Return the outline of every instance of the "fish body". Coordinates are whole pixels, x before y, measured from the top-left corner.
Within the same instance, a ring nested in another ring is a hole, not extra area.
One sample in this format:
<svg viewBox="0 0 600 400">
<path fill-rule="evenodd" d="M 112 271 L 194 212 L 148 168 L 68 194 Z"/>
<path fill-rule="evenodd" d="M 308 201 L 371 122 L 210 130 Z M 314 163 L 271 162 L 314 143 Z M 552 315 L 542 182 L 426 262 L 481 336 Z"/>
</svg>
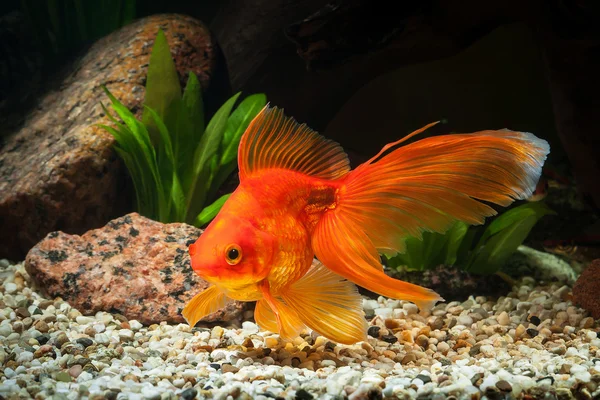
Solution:
<svg viewBox="0 0 600 400">
<path fill-rule="evenodd" d="M 314 254 L 311 249 L 310 235 L 322 213 L 334 204 L 338 182 L 330 182 L 285 169 L 273 169 L 264 171 L 243 181 L 224 205 L 219 214 L 203 235 L 204 239 L 196 241 L 194 252 L 204 254 L 202 264 L 193 263 L 193 266 L 202 265 L 201 273 L 204 279 L 214 283 L 228 293 L 228 297 L 236 300 L 249 301 L 259 300 L 261 296 L 257 285 L 267 278 L 271 291 L 277 292 L 305 275 L 311 265 Z M 222 255 L 226 250 L 219 246 L 237 242 L 244 251 L 244 258 L 254 260 L 250 263 L 229 265 Z M 207 260 L 211 253 L 215 257 L 213 260 Z M 231 239 L 224 239 L 231 235 Z"/>
<path fill-rule="evenodd" d="M 517 199 L 526 199 L 533 193 L 549 148 L 547 143 L 531 134 L 506 130 L 431 137 L 398 147 L 402 142 L 432 125 L 427 126 L 386 147 L 372 159 L 351 171 L 346 155 L 339 145 L 285 116 L 280 109 L 267 106 L 254 119 L 241 139 L 238 155 L 240 184 L 204 232 L 190 248 L 192 269 L 213 286 L 195 296 L 183 310 L 184 317 L 193 326 L 206 315 L 219 309 L 231 300 L 256 301 L 255 318 L 259 326 L 291 339 L 307 327 L 337 342 L 354 343 L 366 339 L 366 327 L 361 298 L 354 283 L 387 297 L 409 300 L 426 309 L 443 299 L 432 290 L 391 278 L 383 272 L 379 253 L 390 255 L 404 251 L 404 241 L 407 236 L 421 237 L 423 231 L 445 232 L 456 220 L 478 225 L 497 212 L 483 201 L 505 206 Z"/>
</svg>

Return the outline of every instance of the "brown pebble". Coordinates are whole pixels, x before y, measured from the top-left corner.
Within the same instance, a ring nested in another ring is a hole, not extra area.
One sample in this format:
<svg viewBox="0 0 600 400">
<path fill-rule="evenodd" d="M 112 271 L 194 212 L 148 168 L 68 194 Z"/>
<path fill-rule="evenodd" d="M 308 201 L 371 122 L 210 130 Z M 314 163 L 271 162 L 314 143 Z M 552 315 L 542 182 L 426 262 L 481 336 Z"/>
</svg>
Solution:
<svg viewBox="0 0 600 400">
<path fill-rule="evenodd" d="M 508 382 L 504 380 L 499 380 L 496 384 L 496 386 L 500 391 L 505 392 L 507 393 L 512 391 L 512 387 L 509 382 Z"/>
<path fill-rule="evenodd" d="M 121 314 L 115 313 L 114 315 L 113 313 L 113 318 L 118 321 L 123 322 L 128 322 L 128 319 L 124 316 Z"/>
<path fill-rule="evenodd" d="M 130 329 L 130 325 L 128 321 L 122 321 L 120 325 L 122 329 Z"/>
<path fill-rule="evenodd" d="M 415 342 L 416 344 L 425 349 L 426 348 L 428 347 L 429 342 L 428 342 L 429 340 L 427 336 L 421 334 L 421 335 L 418 336 Z"/>
<path fill-rule="evenodd" d="M 439 330 L 443 328 L 444 323 L 442 318 L 441 317 L 437 317 L 431 322 L 430 323 L 430 327 L 435 330 Z"/>
<path fill-rule="evenodd" d="M 387 329 L 394 330 L 401 328 L 399 327 L 401 326 L 399 321 L 394 319 L 386 319 L 385 322 L 385 326 Z"/>
<path fill-rule="evenodd" d="M 411 362 L 415 362 L 417 359 L 416 355 L 413 353 L 407 353 L 403 358 L 401 362 L 404 365 L 408 364 Z"/>
<path fill-rule="evenodd" d="M 34 356 L 35 358 L 39 358 L 45 356 L 49 356 L 53 358 L 57 357 L 54 351 L 53 346 L 49 345 L 42 345 L 34 352 Z"/>
<path fill-rule="evenodd" d="M 43 320 L 37 320 L 33 325 L 33 327 L 37 330 L 42 333 L 46 333 L 49 331 L 49 327 L 47 323 Z"/>
<path fill-rule="evenodd" d="M 128 374 L 123 377 L 123 381 L 126 381 L 131 380 L 139 383 L 140 381 L 138 376 L 132 374 Z"/>
<path fill-rule="evenodd" d="M 17 272 L 15 275 L 13 282 L 17 285 L 17 289 L 20 290 L 22 290 L 25 286 L 25 281 L 23 277 Z"/>
<path fill-rule="evenodd" d="M 400 333 L 400 340 L 404 343 L 414 343 L 414 338 L 413 340 L 412 332 L 408 330 L 405 330 Z"/>
<path fill-rule="evenodd" d="M 84 332 L 85 334 L 91 337 L 94 337 L 96 333 L 95 329 L 93 327 L 89 326 L 84 330 Z"/>
<path fill-rule="evenodd" d="M 16 315 L 22 318 L 30 317 L 30 314 L 26 307 L 20 307 L 15 310 Z"/>
<path fill-rule="evenodd" d="M 480 350 L 481 344 L 475 344 L 469 351 L 469 355 L 472 357 L 480 353 Z"/>
<path fill-rule="evenodd" d="M 69 340 L 67 336 L 64 332 L 60 332 L 55 338 L 56 347 L 61 348 L 67 343 L 69 343 Z"/>
<path fill-rule="evenodd" d="M 231 365 L 232 364 L 222 364 L 221 367 L 222 372 L 225 373 L 229 372 L 236 373 L 240 370 L 236 367 Z"/>
<path fill-rule="evenodd" d="M 250 338 L 246 338 L 242 344 L 242 346 L 246 347 L 247 348 L 254 348 L 254 346 L 253 342 Z"/>
<path fill-rule="evenodd" d="M 483 380 L 484 374 L 482 373 L 475 373 L 470 379 L 473 386 L 479 387 Z"/>
<path fill-rule="evenodd" d="M 562 365 L 559 371 L 560 374 L 570 374 L 571 365 L 569 364 L 562 364 Z"/>
<path fill-rule="evenodd" d="M 562 333 L 563 329 L 563 328 L 557 325 L 553 325 L 549 328 L 552 333 Z"/>
<path fill-rule="evenodd" d="M 206 352 L 210 353 L 213 351 L 213 347 L 208 345 L 193 345 L 192 348 L 192 350 L 194 353 L 199 352 Z"/>
<path fill-rule="evenodd" d="M 453 349 L 456 350 L 460 348 L 466 347 L 470 347 L 473 345 L 467 341 L 463 339 L 459 339 L 455 345 L 454 345 Z"/>
<path fill-rule="evenodd" d="M 587 317 L 582 319 L 579 326 L 582 328 L 587 329 L 592 328 L 594 324 L 594 319 L 591 317 Z"/>
<path fill-rule="evenodd" d="M 39 303 L 38 308 L 44 310 L 48 307 L 53 304 L 53 301 L 51 300 L 43 300 Z"/>
<path fill-rule="evenodd" d="M 525 326 L 521 324 L 519 324 L 515 330 L 515 338 L 519 339 L 520 338 L 523 336 L 526 330 Z"/>
</svg>

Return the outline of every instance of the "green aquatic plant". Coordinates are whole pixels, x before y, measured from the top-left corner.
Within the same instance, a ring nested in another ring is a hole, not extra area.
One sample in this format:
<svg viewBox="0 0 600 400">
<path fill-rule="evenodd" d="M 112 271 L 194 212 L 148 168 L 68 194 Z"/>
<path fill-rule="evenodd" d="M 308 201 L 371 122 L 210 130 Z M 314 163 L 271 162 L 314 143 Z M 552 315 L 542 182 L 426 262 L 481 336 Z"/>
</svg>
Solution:
<svg viewBox="0 0 600 400">
<path fill-rule="evenodd" d="M 114 136 L 116 151 L 126 164 L 134 185 L 138 212 L 147 217 L 163 222 L 184 222 L 202 227 L 215 216 L 229 195 L 215 199 L 219 188 L 236 168 L 237 150 L 242 134 L 251 121 L 266 104 L 265 94 L 256 94 L 248 96 L 236 105 L 241 93 L 235 94 L 222 105 L 205 126 L 201 86 L 195 74 L 191 71 L 182 95 L 178 75 L 164 33 L 159 31 L 155 40 L 149 62 L 143 113 L 140 120 L 105 88 L 113 109 L 124 123 L 119 122 L 103 104 L 104 111 L 116 126 L 99 125 Z"/>
<path fill-rule="evenodd" d="M 525 240 L 536 223 L 544 216 L 556 213 L 542 202 L 530 202 L 513 208 L 497 216 L 486 226 L 470 226 L 458 220 L 446 233 L 428 232 L 423 232 L 422 240 L 414 237 L 407 237 L 406 242 L 406 252 L 390 257 L 384 256 L 387 266 L 397 269 L 402 268 L 411 271 L 423 271 L 441 265 L 452 265 L 463 270 L 477 274 L 492 274 L 498 272 L 510 257 Z"/>
</svg>

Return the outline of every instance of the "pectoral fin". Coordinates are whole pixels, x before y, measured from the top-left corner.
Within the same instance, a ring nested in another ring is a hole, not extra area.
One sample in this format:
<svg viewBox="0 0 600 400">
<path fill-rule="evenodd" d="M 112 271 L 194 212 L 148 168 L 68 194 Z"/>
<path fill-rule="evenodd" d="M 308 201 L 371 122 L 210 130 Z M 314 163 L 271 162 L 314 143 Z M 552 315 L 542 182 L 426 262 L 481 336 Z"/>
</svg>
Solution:
<svg viewBox="0 0 600 400">
<path fill-rule="evenodd" d="M 367 324 L 365 320 L 362 304 L 362 298 L 358 292 L 356 286 L 342 277 L 329 270 L 319 262 L 310 269 L 305 276 L 295 283 L 281 295 L 285 302 L 293 308 L 301 320 L 310 328 L 322 335 L 338 343 L 351 344 L 365 340 L 367 336 Z"/>
<path fill-rule="evenodd" d="M 204 317 L 226 306 L 231 300 L 226 297 L 216 286 L 210 286 L 210 287 L 199 293 L 192 298 L 183 309 L 182 314 L 190 326 L 195 326 L 198 321 Z"/>
</svg>

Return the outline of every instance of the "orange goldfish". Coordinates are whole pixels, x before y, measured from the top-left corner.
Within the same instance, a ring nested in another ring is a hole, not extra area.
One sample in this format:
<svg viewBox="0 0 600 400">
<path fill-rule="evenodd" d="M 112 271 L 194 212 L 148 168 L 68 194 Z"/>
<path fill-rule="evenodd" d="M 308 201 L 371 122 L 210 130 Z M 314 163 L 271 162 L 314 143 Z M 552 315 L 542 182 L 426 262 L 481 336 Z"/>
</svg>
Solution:
<svg viewBox="0 0 600 400">
<path fill-rule="evenodd" d="M 367 328 L 360 296 L 354 283 L 383 296 L 414 302 L 420 309 L 428 309 L 443 298 L 432 290 L 391 278 L 384 273 L 379 254 L 392 255 L 405 250 L 404 240 L 408 236 L 420 237 L 423 231 L 445 232 L 456 220 L 478 225 L 497 212 L 485 202 L 506 206 L 515 200 L 528 198 L 536 187 L 549 147 L 547 142 L 529 133 L 502 130 L 428 137 L 403 146 L 397 146 L 407 139 L 435 124 L 430 124 L 398 141 L 387 145 L 374 157 L 351 171 L 346 155 L 340 146 L 283 114 L 279 108 L 266 106 L 252 121 L 241 138 L 238 155 L 240 184 L 196 242 L 189 246 L 192 269 L 212 285 L 194 297 L 183 310 L 183 315 L 192 327 L 202 318 L 224 306 L 231 300 L 256 301 L 255 319 L 260 328 L 279 333 L 282 338 L 294 338 L 307 327 L 333 341 L 350 344 L 365 340 Z"/>
</svg>

